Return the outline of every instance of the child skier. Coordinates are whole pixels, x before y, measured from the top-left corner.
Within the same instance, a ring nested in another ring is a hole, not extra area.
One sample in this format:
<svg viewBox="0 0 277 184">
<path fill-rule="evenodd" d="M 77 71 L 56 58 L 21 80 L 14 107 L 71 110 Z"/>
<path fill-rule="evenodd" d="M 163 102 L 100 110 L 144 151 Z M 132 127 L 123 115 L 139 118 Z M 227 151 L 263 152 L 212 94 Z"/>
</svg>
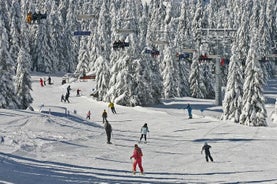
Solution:
<svg viewBox="0 0 277 184">
<path fill-rule="evenodd" d="M 142 165 L 142 158 L 143 154 L 141 148 L 140 149 L 136 143 L 134 146 L 135 147 L 133 153 L 133 154 L 130 158 L 130 159 L 134 158 L 133 167 L 133 174 L 136 174 L 136 166 L 138 165 L 142 175 L 144 171 Z"/>
<path fill-rule="evenodd" d="M 91 114 L 90 109 L 87 113 L 86 119 L 90 119 Z"/>
<path fill-rule="evenodd" d="M 207 142 L 205 142 L 203 148 L 202 146 L 201 155 L 204 149 L 205 153 L 205 157 L 207 162 L 209 162 L 209 158 L 210 160 L 211 161 L 213 162 L 213 159 L 211 155 L 209 149 L 211 148 L 210 144 L 209 146 Z"/>
<path fill-rule="evenodd" d="M 147 124 L 146 122 L 142 127 L 141 130 L 141 135 L 139 143 L 140 141 L 141 143 L 141 141 L 144 136 L 145 144 L 147 141 L 147 134 L 149 131 Z"/>
</svg>

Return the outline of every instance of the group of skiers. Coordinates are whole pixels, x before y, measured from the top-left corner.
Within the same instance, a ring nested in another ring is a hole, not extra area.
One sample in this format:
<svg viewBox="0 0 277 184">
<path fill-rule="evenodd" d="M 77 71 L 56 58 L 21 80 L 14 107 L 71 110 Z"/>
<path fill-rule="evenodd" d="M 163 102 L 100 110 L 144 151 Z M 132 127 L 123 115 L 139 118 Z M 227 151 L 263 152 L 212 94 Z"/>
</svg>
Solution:
<svg viewBox="0 0 277 184">
<path fill-rule="evenodd" d="M 137 145 L 139 144 L 135 144 L 134 147 L 133 153 L 130 157 L 130 159 L 135 159 L 133 160 L 132 169 L 132 173 L 135 174 L 136 174 L 137 166 L 139 167 L 141 175 L 142 174 L 144 174 L 144 170 L 142 164 L 142 155 L 143 157 L 142 149 Z M 108 122 L 107 117 L 108 117 L 107 112 L 105 109 L 102 114 L 102 116 L 104 127 L 107 137 L 107 144 L 112 144 L 111 141 L 112 127 L 110 123 Z M 141 142 L 144 137 L 144 143 L 147 143 L 147 135 L 150 133 L 147 123 L 144 123 L 144 124 L 141 128 L 140 132 L 141 134 L 138 142 L 141 143 Z M 205 154 L 205 158 L 208 163 L 210 161 L 213 162 L 213 158 L 212 158 L 210 150 L 211 146 L 206 142 L 205 141 L 204 145 L 201 150 L 201 154 L 202 154 L 204 150 Z M 189 119 L 193 118 L 192 117 L 192 108 L 190 104 L 188 104 L 185 109 L 189 110 L 188 111 Z M 112 113 L 116 114 L 114 103 L 110 102 L 111 103 L 107 106 L 111 108 Z M 90 119 L 90 110 L 87 115 L 87 119 Z"/>
<path fill-rule="evenodd" d="M 67 90 L 66 95 L 62 94 L 61 98 L 61 102 L 66 102 L 70 103 L 69 99 L 70 95 L 70 91 L 72 90 L 70 84 L 67 88 Z"/>
<path fill-rule="evenodd" d="M 46 86 L 46 78 L 42 79 L 41 77 L 39 81 L 41 86 L 42 87 Z M 53 84 L 52 81 L 51 77 L 49 76 L 47 80 L 48 81 L 48 85 L 52 85 Z"/>
</svg>

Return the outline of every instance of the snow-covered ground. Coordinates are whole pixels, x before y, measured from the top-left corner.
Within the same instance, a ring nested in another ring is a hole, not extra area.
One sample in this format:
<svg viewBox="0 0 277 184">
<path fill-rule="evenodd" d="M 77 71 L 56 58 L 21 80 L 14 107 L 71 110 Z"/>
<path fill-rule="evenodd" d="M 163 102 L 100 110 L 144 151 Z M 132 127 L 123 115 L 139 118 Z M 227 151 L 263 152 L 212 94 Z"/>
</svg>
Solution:
<svg viewBox="0 0 277 184">
<path fill-rule="evenodd" d="M 214 105 L 214 100 L 204 100 L 189 98 L 178 98 L 166 101 L 162 104 L 149 107 L 127 107 L 116 105 L 117 114 L 112 114 L 107 103 L 95 101 L 90 95 L 95 85 L 94 81 L 81 82 L 77 81 L 70 83 L 72 89 L 69 103 L 60 102 L 61 94 L 65 94 L 68 84 L 61 85 L 61 76 L 52 76 L 54 84 L 41 87 L 39 83 L 39 77 L 48 77 L 34 74 L 32 78 L 33 82 L 33 92 L 34 102 L 32 106 L 36 111 L 6 110 L 0 108 L 0 135 L 2 139 L 0 146 L 0 183 L 48 184 L 77 183 L 273 183 L 277 183 L 277 123 L 273 123 L 271 117 L 274 111 L 277 94 L 277 80 L 271 80 L 265 93 L 267 97 L 268 127 L 248 127 L 220 120 L 222 109 Z M 143 162 L 145 175 L 131 174 L 131 162 L 130 157 L 134 147 L 140 136 L 140 127 L 147 122 L 150 130 L 147 143 L 138 143 L 144 153 Z M 104 109 L 108 110 L 108 119 L 113 127 L 112 144 L 106 144 L 106 137 L 103 127 L 101 115 Z M 212 155 L 215 161 L 207 163 L 204 157 L 200 152 L 204 142 L 208 142 L 212 147 Z M 193 119 L 189 119 L 185 108 L 188 102 L 193 106 Z M 92 113 L 92 119 L 88 121 L 84 120 L 89 109 Z M 81 89 L 81 97 L 75 96 L 77 88 Z M 39 109 L 46 111 L 50 110 L 51 114 L 39 113 Z M 65 109 L 70 112 L 70 116 L 65 117 Z"/>
</svg>

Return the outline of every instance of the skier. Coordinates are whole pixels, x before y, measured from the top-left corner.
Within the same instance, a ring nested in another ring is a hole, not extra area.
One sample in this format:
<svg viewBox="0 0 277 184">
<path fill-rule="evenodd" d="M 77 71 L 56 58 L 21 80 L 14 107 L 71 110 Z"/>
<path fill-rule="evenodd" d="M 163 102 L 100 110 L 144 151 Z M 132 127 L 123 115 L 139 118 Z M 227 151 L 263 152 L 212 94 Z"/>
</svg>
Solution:
<svg viewBox="0 0 277 184">
<path fill-rule="evenodd" d="M 116 114 L 115 107 L 114 108 L 114 103 L 110 102 L 111 103 L 107 106 L 110 107 L 113 114 Z"/>
<path fill-rule="evenodd" d="M 43 83 L 44 81 L 44 86 L 46 86 L 46 78 L 44 76 Z"/>
<path fill-rule="evenodd" d="M 81 91 L 78 87 L 76 96 L 80 96 L 80 91 Z"/>
<path fill-rule="evenodd" d="M 67 88 L 67 94 L 70 95 L 70 90 L 72 90 L 70 86 L 70 84 Z"/>
<path fill-rule="evenodd" d="M 65 102 L 65 97 L 62 93 L 61 98 L 61 102 Z"/>
<path fill-rule="evenodd" d="M 106 130 L 107 140 L 107 144 L 112 144 L 110 140 L 111 140 L 112 127 L 110 123 L 106 120 L 105 125 L 104 123 L 105 132 Z"/>
<path fill-rule="evenodd" d="M 65 103 L 67 101 L 69 103 L 70 103 L 69 98 L 69 93 L 66 93 L 65 97 L 65 101 L 64 99 Z"/>
<path fill-rule="evenodd" d="M 143 154 L 141 148 L 139 148 L 137 144 L 135 144 L 133 154 L 130 158 L 130 159 L 134 158 L 133 167 L 133 174 L 136 174 L 136 166 L 138 165 L 142 175 L 144 171 L 142 165 L 142 158 Z"/>
<path fill-rule="evenodd" d="M 87 113 L 86 119 L 90 119 L 91 114 L 90 109 Z"/>
<path fill-rule="evenodd" d="M 139 143 L 140 141 L 141 143 L 141 141 L 144 136 L 145 143 L 147 143 L 147 134 L 149 131 L 147 124 L 146 122 L 142 127 L 141 130 L 141 135 Z"/>
<path fill-rule="evenodd" d="M 103 122 L 103 124 L 106 120 L 107 122 L 107 113 L 105 109 L 102 114 Z"/>
<path fill-rule="evenodd" d="M 43 79 L 41 77 L 40 80 L 40 84 L 42 88 L 44 85 Z"/>
<path fill-rule="evenodd" d="M 207 142 L 205 142 L 203 148 L 202 146 L 201 155 L 204 149 L 205 153 L 205 157 L 207 162 L 209 162 L 209 158 L 210 160 L 211 161 L 213 162 L 213 159 L 211 155 L 209 149 L 211 148 L 210 144 L 209 146 Z"/>
<path fill-rule="evenodd" d="M 49 75 L 48 80 L 48 84 L 50 85 L 54 84 L 51 82 L 51 77 Z"/>
<path fill-rule="evenodd" d="M 192 108 L 190 104 L 188 104 L 186 108 L 188 111 L 189 119 L 192 119 Z"/>
</svg>

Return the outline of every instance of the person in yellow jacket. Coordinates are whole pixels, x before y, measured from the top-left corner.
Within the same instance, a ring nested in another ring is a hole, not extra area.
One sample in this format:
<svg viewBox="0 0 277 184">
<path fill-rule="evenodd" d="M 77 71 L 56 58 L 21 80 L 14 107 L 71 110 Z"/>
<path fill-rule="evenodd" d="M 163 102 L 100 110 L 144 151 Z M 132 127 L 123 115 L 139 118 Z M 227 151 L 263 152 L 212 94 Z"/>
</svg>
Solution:
<svg viewBox="0 0 277 184">
<path fill-rule="evenodd" d="M 112 113 L 116 114 L 116 112 L 115 108 L 114 103 L 110 102 L 108 106 L 109 107 L 111 108 Z"/>
<path fill-rule="evenodd" d="M 32 20 L 32 12 L 28 12 L 27 14 L 26 21 L 27 23 L 31 24 Z"/>
</svg>

